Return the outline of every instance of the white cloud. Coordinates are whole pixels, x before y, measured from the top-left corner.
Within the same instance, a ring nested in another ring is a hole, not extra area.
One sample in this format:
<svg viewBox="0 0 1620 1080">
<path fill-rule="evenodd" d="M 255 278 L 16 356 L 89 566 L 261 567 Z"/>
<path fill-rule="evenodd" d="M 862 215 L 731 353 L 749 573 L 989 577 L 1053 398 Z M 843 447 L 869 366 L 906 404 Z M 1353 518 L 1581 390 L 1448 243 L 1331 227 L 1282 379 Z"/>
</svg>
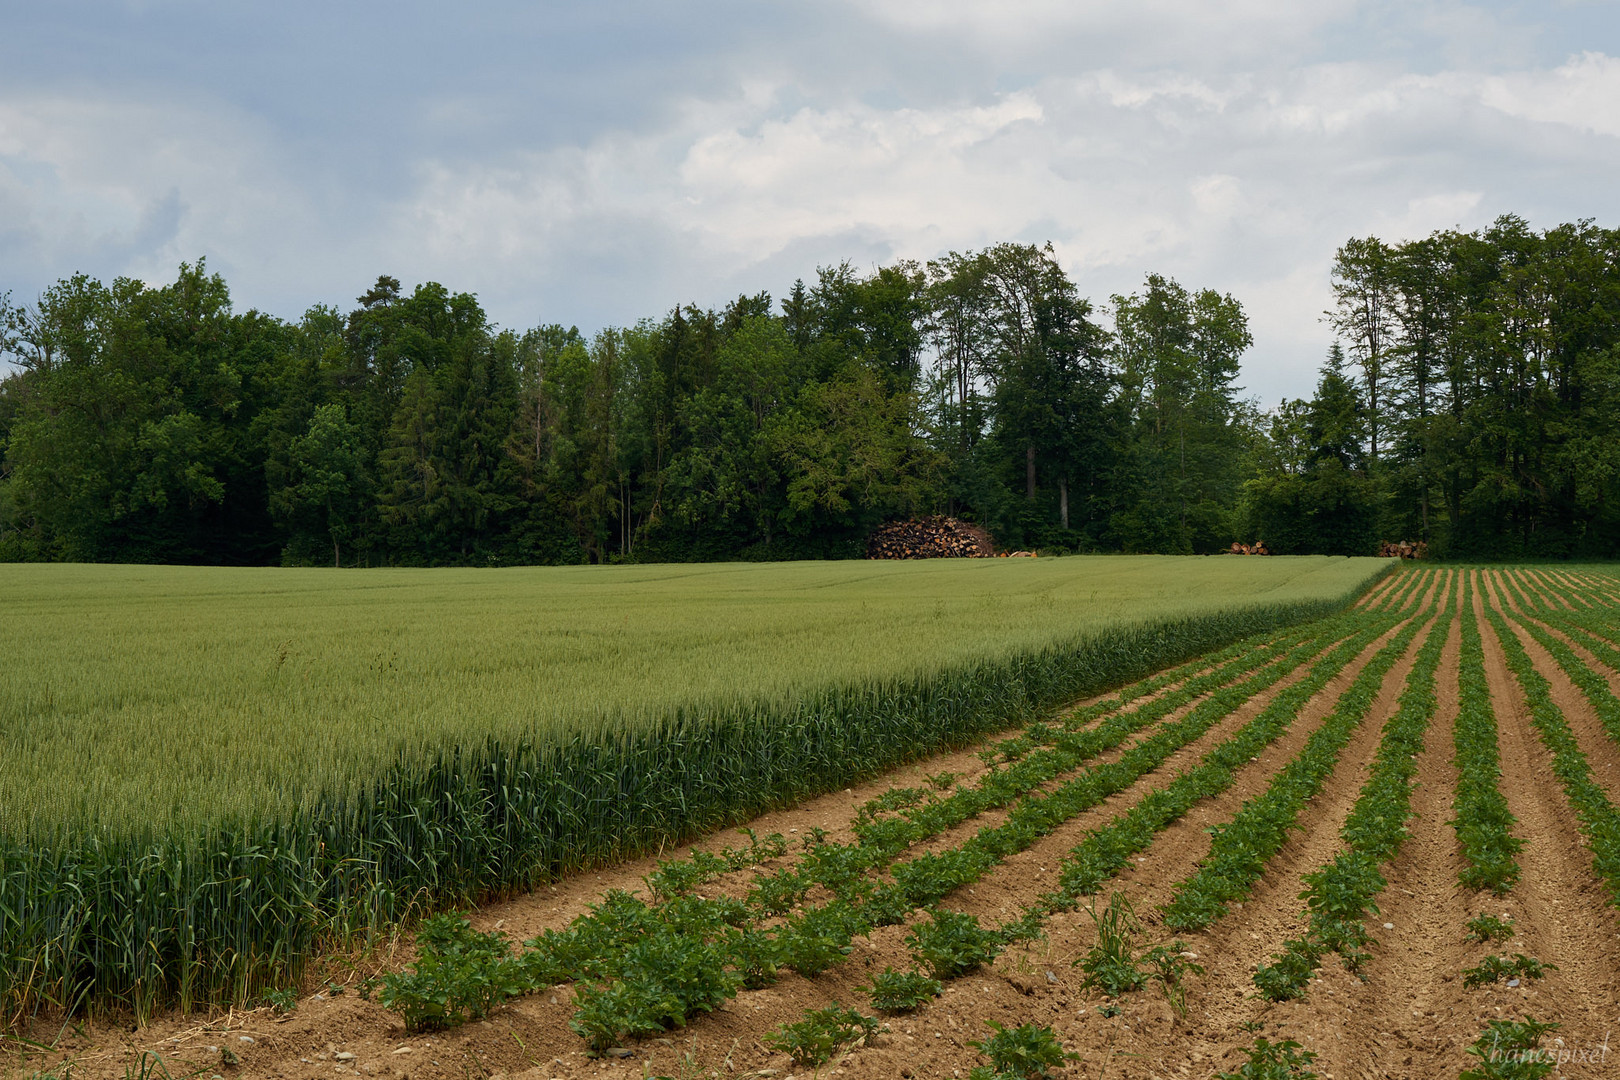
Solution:
<svg viewBox="0 0 1620 1080">
<path fill-rule="evenodd" d="M 1003 0 L 993 4 L 975 0 L 863 0 L 860 10 L 879 21 L 904 30 L 952 37 L 974 46 L 1002 52 L 1042 52 L 1054 48 L 1080 54 L 1093 61 L 1103 54 L 1139 54 L 1197 64 L 1235 55 L 1258 56 L 1274 55 L 1280 47 L 1308 40 L 1312 34 L 1349 16 L 1361 5 L 1355 0 L 1318 0 L 1310 5 L 1281 0 L 1141 0 L 1127 5 L 1100 0 Z"/>
<path fill-rule="evenodd" d="M 1551 71 L 1527 71 L 1488 78 L 1483 81 L 1481 97 L 1486 104 L 1511 116 L 1547 123 L 1556 123 L 1609 136 L 1620 136 L 1620 59 L 1595 52 L 1586 52 Z"/>
<path fill-rule="evenodd" d="M 54 96 L 0 99 L 0 197 L 9 205 L 22 238 L 6 247 L 8 259 L 38 263 L 52 278 L 80 270 L 167 282 L 180 261 L 211 255 L 218 271 L 289 256 L 283 240 L 318 229 L 301 179 L 276 168 L 276 149 L 251 115 L 162 103 Z"/>
</svg>

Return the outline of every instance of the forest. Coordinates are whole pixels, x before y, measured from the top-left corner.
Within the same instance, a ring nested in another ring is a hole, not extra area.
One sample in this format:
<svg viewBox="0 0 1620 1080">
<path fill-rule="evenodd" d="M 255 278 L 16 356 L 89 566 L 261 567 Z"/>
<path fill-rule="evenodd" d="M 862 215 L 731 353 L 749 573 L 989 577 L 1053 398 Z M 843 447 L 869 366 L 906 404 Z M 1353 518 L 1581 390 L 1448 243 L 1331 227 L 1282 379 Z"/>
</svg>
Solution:
<svg viewBox="0 0 1620 1080">
<path fill-rule="evenodd" d="M 777 297 L 745 294 L 718 311 L 685 306 L 589 337 L 558 322 L 521 331 L 493 326 L 474 295 L 382 276 L 348 310 L 317 304 L 295 322 L 233 307 L 227 283 L 198 260 L 165 286 L 73 275 L 29 303 L 0 298 L 0 560 L 282 565 L 494 565 L 862 557 L 871 530 L 888 520 L 942 512 L 984 525 L 1002 546 L 1054 552 L 1212 553 L 1258 539 L 1275 553 L 1374 554 L 1382 540 L 1422 541 L 1440 558 L 1615 557 L 1620 545 L 1620 233 L 1584 221 L 1539 231 L 1508 215 L 1484 229 L 1399 242 L 1352 238 L 1336 252 L 1318 381 L 1312 398 L 1265 405 L 1243 396 L 1239 367 L 1253 337 L 1234 296 L 1148 273 L 1138 291 L 1096 303 L 1080 295 L 1049 247 L 1013 243 L 870 270 L 831 265 Z"/>
</svg>

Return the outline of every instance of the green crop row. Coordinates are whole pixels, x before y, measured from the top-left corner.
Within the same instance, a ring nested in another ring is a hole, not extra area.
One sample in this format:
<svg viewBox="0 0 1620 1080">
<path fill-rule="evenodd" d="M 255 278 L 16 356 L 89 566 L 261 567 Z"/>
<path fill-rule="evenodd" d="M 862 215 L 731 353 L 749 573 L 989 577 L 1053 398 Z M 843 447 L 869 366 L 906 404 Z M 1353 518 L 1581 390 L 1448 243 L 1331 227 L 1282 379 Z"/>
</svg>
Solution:
<svg viewBox="0 0 1620 1080">
<path fill-rule="evenodd" d="M 1211 848 L 1197 872 L 1182 882 L 1164 909 L 1166 925 L 1179 930 L 1200 929 L 1225 914 L 1227 904 L 1245 898 L 1293 827 L 1307 800 L 1315 796 L 1336 765 L 1342 749 L 1370 710 L 1383 680 L 1424 623 L 1416 617 L 1367 663 L 1296 757 L 1274 776 L 1266 792 L 1245 804 L 1229 823 L 1215 828 Z"/>
<path fill-rule="evenodd" d="M 983 829 L 952 853 L 925 855 L 897 865 L 892 872 L 893 882 L 878 887 L 870 904 L 887 913 L 932 904 L 957 888 L 976 880 L 1007 855 L 1025 848 L 1066 820 L 1123 791 L 1259 693 L 1278 682 L 1322 648 L 1317 641 L 1309 641 L 1253 677 L 1210 694 L 1187 714 L 1130 748 L 1116 760 L 1095 766 L 1045 795 L 1032 794 L 1017 803 L 1000 826 Z M 1353 643 L 1376 637 L 1377 630 L 1368 628 L 1331 652 L 1324 664 L 1345 663 L 1358 652 Z"/>
<path fill-rule="evenodd" d="M 1491 890 L 1499 896 L 1507 893 L 1521 873 L 1515 856 L 1525 842 L 1510 833 L 1515 820 L 1498 786 L 1501 774 L 1496 721 L 1484 672 L 1483 645 L 1473 607 L 1475 571 L 1464 571 L 1463 605 L 1464 615 L 1460 625 L 1459 713 L 1454 723 L 1455 762 L 1459 772 L 1452 821 L 1466 863 L 1458 878 L 1466 888 Z"/>
<path fill-rule="evenodd" d="M 1369 592 L 1371 599 L 1365 606 L 1365 610 L 1373 611 L 1378 610 L 1388 611 L 1399 610 L 1409 604 L 1419 584 L 1420 575 L 1408 572 L 1398 572 L 1393 574 L 1380 585 Z"/>
<path fill-rule="evenodd" d="M 1620 906 L 1620 815 L 1601 786 L 1594 781 L 1591 768 L 1559 706 L 1552 699 L 1550 684 L 1537 672 L 1526 650 L 1501 614 L 1488 605 L 1486 612 L 1500 640 L 1509 665 L 1526 696 L 1540 739 L 1553 757 L 1553 770 L 1582 824 L 1598 876 L 1607 884 L 1611 903 Z M 1590 671 L 1569 648 L 1526 619 L 1518 621 L 1548 651 L 1601 715 L 1620 716 L 1620 707 L 1605 680 Z"/>
<path fill-rule="evenodd" d="M 1047 903 L 1072 907 L 1079 897 L 1093 894 L 1168 825 L 1184 816 L 1198 801 L 1224 793 L 1236 779 L 1237 772 L 1264 748 L 1288 730 L 1301 708 L 1388 626 L 1385 622 L 1350 638 L 1322 658 L 1304 679 L 1288 687 L 1233 736 L 1207 753 L 1198 766 L 1183 773 L 1169 784 L 1146 795 L 1135 806 L 1092 833 L 1073 849 L 1060 874 L 1060 889 L 1048 896 Z M 1193 923 L 1186 907 L 1167 912 L 1166 923 L 1178 930 L 1209 923 L 1224 912 L 1224 902 L 1217 902 L 1205 921 Z"/>
<path fill-rule="evenodd" d="M 1591 630 L 1594 620 L 1591 615 L 1577 615 L 1566 610 L 1558 610 L 1542 601 L 1536 590 L 1527 588 L 1513 591 L 1523 607 L 1534 609 L 1541 620 L 1554 627 L 1592 654 L 1598 661 L 1613 670 L 1620 670 L 1620 650 Z M 1550 649 L 1590 698 L 1608 737 L 1620 745 L 1620 712 L 1610 708 L 1603 695 L 1595 697 L 1582 679 L 1591 680 L 1597 677 L 1571 653 L 1572 661 L 1582 674 L 1578 675 L 1564 664 L 1559 651 Z M 1537 628 L 1521 619 L 1522 624 L 1541 640 L 1545 635 Z M 1595 686 L 1601 685 L 1603 692 L 1608 693 L 1605 680 L 1597 679 Z"/>
<path fill-rule="evenodd" d="M 1257 970 L 1252 980 L 1263 996 L 1275 1001 L 1301 996 L 1325 953 L 1337 952 L 1348 970 L 1356 971 L 1369 955 L 1363 949 L 1370 941 L 1363 919 L 1377 912 L 1376 898 L 1387 884 L 1381 868 L 1395 858 L 1407 836 L 1406 821 L 1411 817 L 1410 800 L 1419 754 L 1436 705 L 1435 676 L 1455 607 L 1449 596 L 1409 672 L 1395 715 L 1386 723 L 1371 772 L 1340 832 L 1347 848 L 1319 870 L 1304 875 L 1307 930 L 1302 937 L 1285 941 L 1282 952 Z"/>
<path fill-rule="evenodd" d="M 1277 659 L 1277 652 L 1295 645 L 1311 631 L 1297 631 L 1265 640 L 1254 637 L 1141 684 L 1156 689 L 1178 680 L 1180 685 L 1130 713 L 1118 714 L 1117 709 L 1149 692 L 1129 688 L 1112 699 L 1070 713 L 1057 723 L 1034 721 L 1017 736 L 992 742 L 983 755 L 1009 764 L 992 764 L 972 789 L 958 785 L 944 798 L 920 789 L 893 788 L 859 808 L 855 825 L 856 845 L 817 843 L 797 866 L 757 878 L 750 892 L 756 906 L 767 914 L 786 914 L 817 883 L 838 893 L 865 874 L 885 866 L 907 848 L 986 811 L 1001 808 L 1122 742 L 1166 715 L 1243 674 Z M 647 880 L 655 896 L 677 896 L 735 867 L 732 860 L 698 853 L 687 859 L 663 860 Z M 1095 728 L 1083 726 L 1108 713 L 1116 713 Z M 893 817 L 878 816 L 892 810 Z"/>
</svg>

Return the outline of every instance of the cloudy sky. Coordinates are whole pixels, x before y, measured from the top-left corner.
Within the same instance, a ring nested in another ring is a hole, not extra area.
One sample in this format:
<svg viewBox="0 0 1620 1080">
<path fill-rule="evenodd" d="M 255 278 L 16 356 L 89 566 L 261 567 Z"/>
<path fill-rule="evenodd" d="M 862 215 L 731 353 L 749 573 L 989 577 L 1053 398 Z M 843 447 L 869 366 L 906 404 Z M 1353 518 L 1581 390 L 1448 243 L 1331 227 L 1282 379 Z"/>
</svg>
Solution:
<svg viewBox="0 0 1620 1080">
<path fill-rule="evenodd" d="M 0 44 L 0 289 L 23 301 L 71 272 L 169 281 L 178 262 L 203 257 L 229 280 L 237 304 L 293 318 L 316 301 L 347 307 L 380 272 L 477 293 L 496 322 L 515 328 L 556 321 L 590 330 L 765 288 L 778 296 L 819 265 L 848 259 L 860 268 L 1011 240 L 1053 242 L 1063 263 L 1095 301 L 1135 289 L 1149 270 L 1235 294 L 1249 312 L 1256 341 L 1243 381 L 1264 402 L 1308 393 L 1330 336 L 1322 324 L 1332 252 L 1351 235 L 1410 238 L 1515 212 L 1539 228 L 1582 217 L 1620 227 L 1620 1 L 1574 0 L 1488 4 L 1417 0 L 1137 0 L 1115 3 L 937 0 L 430 4 L 426 3 L 7 2 Z"/>
</svg>

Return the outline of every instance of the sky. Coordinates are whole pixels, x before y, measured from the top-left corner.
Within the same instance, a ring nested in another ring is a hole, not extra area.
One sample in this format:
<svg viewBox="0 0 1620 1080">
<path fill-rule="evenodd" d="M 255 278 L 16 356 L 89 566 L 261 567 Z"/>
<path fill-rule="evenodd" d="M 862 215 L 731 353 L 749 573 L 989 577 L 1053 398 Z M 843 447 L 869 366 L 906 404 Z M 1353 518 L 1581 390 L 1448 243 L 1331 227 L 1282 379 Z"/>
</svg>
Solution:
<svg viewBox="0 0 1620 1080">
<path fill-rule="evenodd" d="M 178 263 L 202 258 L 230 284 L 235 305 L 294 319 L 316 302 L 347 309 L 380 273 L 475 293 L 496 324 L 519 329 L 554 321 L 592 331 L 766 290 L 778 297 L 819 266 L 848 261 L 861 270 L 1009 241 L 1047 243 L 1105 319 L 1109 296 L 1137 291 L 1150 271 L 1234 295 L 1248 312 L 1255 341 L 1239 381 L 1263 404 L 1310 394 L 1332 334 L 1324 323 L 1334 251 L 1352 236 L 1403 240 L 1517 214 L 1539 229 L 1582 218 L 1620 228 L 1620 0 L 1466 3 L 1437 0 L 1138 0 L 1128 3 L 936 0 L 530 3 L 223 2 L 0 2 L 0 291 L 23 303 L 71 273 L 172 282 Z"/>
</svg>

